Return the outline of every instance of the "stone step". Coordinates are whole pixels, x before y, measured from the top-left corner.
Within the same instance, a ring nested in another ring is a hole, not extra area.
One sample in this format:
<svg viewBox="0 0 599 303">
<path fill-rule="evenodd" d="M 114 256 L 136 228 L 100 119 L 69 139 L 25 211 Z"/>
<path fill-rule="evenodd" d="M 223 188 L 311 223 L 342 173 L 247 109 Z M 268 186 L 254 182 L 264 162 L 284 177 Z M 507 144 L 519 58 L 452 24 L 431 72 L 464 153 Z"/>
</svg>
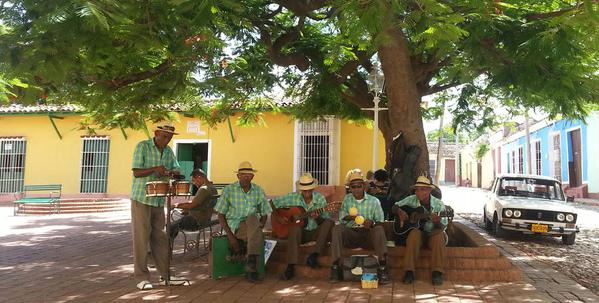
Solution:
<svg viewBox="0 0 599 303">
<path fill-rule="evenodd" d="M 521 280 L 521 270 L 514 267 L 509 269 L 493 270 L 461 269 L 446 269 L 444 273 L 445 279 L 450 281 L 477 282 L 511 282 Z M 295 265 L 295 272 L 296 276 L 301 277 L 319 279 L 328 279 L 330 275 L 330 267 L 324 267 L 315 269 L 302 265 Z M 278 262 L 270 262 L 270 259 L 267 265 L 267 272 L 279 275 L 285 270 L 286 264 Z M 429 269 L 417 269 L 415 275 L 417 280 L 430 281 L 432 273 Z M 394 268 L 390 268 L 390 277 L 394 280 L 401 280 L 404 274 L 403 270 Z"/>
<path fill-rule="evenodd" d="M 94 209 L 84 210 L 80 209 L 72 210 L 67 210 L 63 211 L 62 208 L 59 213 L 62 214 L 78 214 L 89 213 L 108 212 L 123 211 L 128 209 L 122 208 L 107 208 L 105 209 Z M 55 212 L 50 210 L 40 211 L 42 210 L 38 210 L 30 211 L 32 210 L 27 210 L 23 212 L 19 212 L 19 215 L 45 215 L 54 214 Z"/>
<path fill-rule="evenodd" d="M 495 257 L 491 258 L 479 258 L 459 257 L 453 256 L 446 258 L 445 267 L 447 269 L 476 269 L 480 270 L 489 269 L 499 270 L 510 269 L 514 266 L 512 264 L 508 259 Z M 420 256 L 416 262 L 417 268 L 430 269 L 431 258 L 427 256 Z M 403 261 L 403 257 L 398 257 L 390 256 L 388 259 L 388 263 L 391 268 L 400 268 Z M 272 254 L 268 262 L 287 263 L 287 256 L 283 254 Z M 327 268 L 332 265 L 332 259 L 330 255 L 326 256 L 319 256 L 318 259 L 320 265 Z M 303 264 L 308 256 L 304 254 L 298 256 L 299 262 Z"/>
<path fill-rule="evenodd" d="M 474 258 L 491 259 L 500 257 L 502 255 L 495 246 L 491 244 L 491 245 L 475 247 L 446 247 L 446 253 L 447 257 Z M 344 256 L 357 255 L 376 255 L 375 250 L 363 249 L 344 249 Z M 388 254 L 390 258 L 403 257 L 406 248 L 402 246 L 397 246 L 395 247 L 388 247 Z M 277 240 L 278 242 L 273 252 L 273 256 L 279 254 L 286 255 L 286 241 L 282 240 Z M 307 256 L 314 247 L 309 245 L 307 246 L 300 246 L 299 251 L 300 256 L 304 255 Z M 432 252 L 428 249 L 422 249 L 420 253 L 420 257 L 430 257 Z M 325 255 L 331 255 L 329 246 Z"/>
<path fill-rule="evenodd" d="M 128 200 L 114 199 L 67 199 L 59 201 L 59 213 L 88 213 L 107 212 L 128 210 L 129 204 Z M 55 212 L 55 206 L 48 203 L 28 203 L 20 206 L 19 214 L 37 214 L 41 215 L 46 214 L 51 214 Z"/>
</svg>

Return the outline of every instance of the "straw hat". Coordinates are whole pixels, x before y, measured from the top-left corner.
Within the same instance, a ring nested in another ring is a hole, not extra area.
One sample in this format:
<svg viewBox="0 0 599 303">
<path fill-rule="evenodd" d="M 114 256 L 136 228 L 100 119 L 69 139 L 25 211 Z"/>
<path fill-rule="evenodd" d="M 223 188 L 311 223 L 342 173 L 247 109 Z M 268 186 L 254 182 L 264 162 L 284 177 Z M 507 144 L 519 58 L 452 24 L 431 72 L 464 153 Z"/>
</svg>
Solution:
<svg viewBox="0 0 599 303">
<path fill-rule="evenodd" d="M 252 174 L 257 172 L 257 170 L 254 170 L 250 162 L 248 161 L 244 161 L 239 164 L 239 167 L 237 171 L 234 172 L 239 174 L 243 173 L 252 173 Z"/>
<path fill-rule="evenodd" d="M 305 173 L 300 176 L 300 177 L 298 181 L 296 181 L 296 186 L 298 190 L 311 190 L 317 187 L 318 185 L 318 180 L 314 178 L 313 177 L 310 173 Z"/>
<path fill-rule="evenodd" d="M 175 133 L 175 128 L 172 124 L 168 123 L 164 123 L 156 126 L 155 131 L 161 131 L 169 133 L 171 133 L 174 135 L 178 135 L 178 133 Z"/>
<path fill-rule="evenodd" d="M 353 182 L 365 182 L 365 179 L 361 171 L 352 171 L 348 176 L 346 180 L 347 184 L 349 184 Z"/>
<path fill-rule="evenodd" d="M 431 188 L 435 188 L 435 187 L 427 177 L 423 176 L 419 176 L 416 181 L 416 183 L 412 186 L 413 188 L 418 187 L 424 187 Z"/>
</svg>

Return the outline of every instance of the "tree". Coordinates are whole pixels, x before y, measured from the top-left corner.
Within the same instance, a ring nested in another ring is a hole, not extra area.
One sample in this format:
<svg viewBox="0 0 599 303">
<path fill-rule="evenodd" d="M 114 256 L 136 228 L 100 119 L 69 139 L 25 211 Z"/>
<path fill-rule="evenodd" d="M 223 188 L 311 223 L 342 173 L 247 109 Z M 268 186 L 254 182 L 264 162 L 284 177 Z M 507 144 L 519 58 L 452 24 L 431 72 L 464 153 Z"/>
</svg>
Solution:
<svg viewBox="0 0 599 303">
<path fill-rule="evenodd" d="M 495 115 L 489 100 L 498 100 L 509 107 L 540 107 L 549 113 L 583 118 L 588 104 L 598 101 L 597 52 L 598 1 L 594 0 L 579 1 L 527 0 L 495 1 L 391 0 L 330 0 L 166 1 L 60 0 L 54 1 L 28 0 L 24 1 L 0 1 L 0 72 L 7 78 L 18 78 L 29 87 L 11 87 L 19 102 L 31 102 L 41 98 L 47 102 L 77 102 L 86 106 L 101 126 L 139 127 L 144 119 L 161 119 L 174 103 L 210 122 L 222 121 L 238 107 L 244 108 L 242 122 L 259 122 L 258 110 L 273 106 L 268 93 L 278 86 L 287 96 L 303 103 L 288 110 L 301 119 L 331 114 L 354 119 L 368 116 L 358 108 L 372 106 L 365 78 L 375 62 L 380 62 L 386 78 L 383 100 L 389 110 L 381 114 L 379 125 L 388 148 L 401 131 L 406 144 L 418 146 L 423 151 L 414 170 L 428 172 L 428 155 L 422 121 L 421 98 L 453 88 L 460 89 L 454 109 L 454 126 L 471 127 L 479 120 L 488 125 Z M 387 156 L 387 168 L 398 167 Z"/>
</svg>

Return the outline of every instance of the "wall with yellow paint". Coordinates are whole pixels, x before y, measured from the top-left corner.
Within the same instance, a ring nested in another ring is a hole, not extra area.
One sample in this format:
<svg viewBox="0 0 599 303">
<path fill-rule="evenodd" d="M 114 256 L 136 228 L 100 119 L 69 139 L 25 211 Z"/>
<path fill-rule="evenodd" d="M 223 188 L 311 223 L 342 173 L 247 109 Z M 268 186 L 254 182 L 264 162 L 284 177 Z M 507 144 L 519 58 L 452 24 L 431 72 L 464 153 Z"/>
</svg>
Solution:
<svg viewBox="0 0 599 303">
<path fill-rule="evenodd" d="M 209 173 L 212 180 L 217 183 L 229 183 L 236 180 L 235 171 L 241 161 L 250 161 L 258 171 L 253 181 L 262 186 L 269 195 L 280 195 L 293 190 L 294 154 L 294 120 L 289 116 L 278 113 L 264 113 L 267 126 L 241 127 L 236 125 L 236 117 L 231 117 L 231 131 L 226 122 L 210 128 L 202 123 L 200 127 L 202 133 L 188 132 L 188 124 L 199 120 L 181 115 L 174 124 L 178 133 L 170 144 L 172 148 L 175 140 L 197 140 L 208 141 L 210 145 Z M 27 140 L 27 146 L 25 166 L 25 184 L 47 184 L 56 183 L 63 184 L 63 192 L 66 196 L 79 194 L 80 182 L 82 136 L 88 135 L 85 131 L 79 130 L 80 115 L 56 115 L 64 118 L 54 120 L 62 138 L 60 140 L 47 115 L 36 115 L 0 116 L 0 136 L 24 136 Z M 131 171 L 132 153 L 137 143 L 148 138 L 144 131 L 125 130 L 126 138 L 118 128 L 113 130 L 97 130 L 97 135 L 110 136 L 110 148 L 108 174 L 107 196 L 127 196 L 130 191 L 132 175 Z M 346 173 L 349 169 L 359 167 L 365 172 L 372 167 L 372 129 L 342 120 L 339 125 L 339 185 L 344 183 Z M 379 169 L 385 166 L 385 149 L 382 134 L 379 135 Z M 154 125 L 147 124 L 151 136 Z"/>
<path fill-rule="evenodd" d="M 351 169 L 360 168 L 365 175 L 367 171 L 372 169 L 373 141 L 373 129 L 363 125 L 360 125 L 342 120 L 340 130 L 340 165 L 339 184 L 344 185 L 347 172 Z M 385 147 L 384 138 L 379 130 L 378 146 L 378 164 L 377 169 L 384 168 L 385 164 Z"/>
</svg>

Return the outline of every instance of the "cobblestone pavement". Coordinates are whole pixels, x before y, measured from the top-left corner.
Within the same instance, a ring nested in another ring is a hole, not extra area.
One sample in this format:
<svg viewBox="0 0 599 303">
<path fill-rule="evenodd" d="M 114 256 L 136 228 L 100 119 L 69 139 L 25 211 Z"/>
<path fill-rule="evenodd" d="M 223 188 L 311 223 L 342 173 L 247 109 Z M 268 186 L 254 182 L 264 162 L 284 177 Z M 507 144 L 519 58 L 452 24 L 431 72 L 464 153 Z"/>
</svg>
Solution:
<svg viewBox="0 0 599 303">
<path fill-rule="evenodd" d="M 570 246 L 561 244 L 561 238 L 544 237 L 533 235 L 525 235 L 518 233 L 509 233 L 507 237 L 500 239 L 516 248 L 529 258 L 533 258 L 535 262 L 542 262 L 554 270 L 565 275 L 599 296 L 599 207 L 591 204 L 574 203 L 574 205 L 579 211 L 579 224 L 582 230 L 577 234 L 576 243 Z M 482 208 L 484 204 L 484 197 L 486 191 L 478 189 L 454 188 L 446 187 L 443 192 L 448 194 L 446 200 L 455 207 L 458 214 L 478 226 L 481 233 L 493 238 L 488 232 L 484 231 L 484 225 L 482 221 Z M 541 279 L 537 279 L 539 283 L 533 284 L 539 288 L 544 289 L 545 281 Z"/>
<path fill-rule="evenodd" d="M 364 290 L 359 288 L 359 283 L 347 283 L 331 284 L 325 280 L 301 279 L 289 282 L 279 281 L 276 277 L 268 276 L 263 283 L 253 285 L 240 278 L 227 278 L 216 281 L 210 279 L 206 257 L 197 257 L 193 252 L 183 256 L 181 251 L 182 243 L 175 243 L 178 248 L 173 259 L 173 274 L 190 279 L 192 285 L 181 287 L 158 287 L 149 291 L 136 291 L 132 277 L 130 219 L 129 212 L 122 212 L 88 215 L 12 216 L 11 207 L 0 207 L 0 293 L 0 302 L 139 302 L 145 301 L 164 302 L 349 302 L 548 302 L 557 301 L 529 282 L 472 284 L 447 281 L 440 287 L 434 287 L 428 282 L 418 281 L 413 285 L 406 286 L 397 281 L 378 289 Z"/>
</svg>

